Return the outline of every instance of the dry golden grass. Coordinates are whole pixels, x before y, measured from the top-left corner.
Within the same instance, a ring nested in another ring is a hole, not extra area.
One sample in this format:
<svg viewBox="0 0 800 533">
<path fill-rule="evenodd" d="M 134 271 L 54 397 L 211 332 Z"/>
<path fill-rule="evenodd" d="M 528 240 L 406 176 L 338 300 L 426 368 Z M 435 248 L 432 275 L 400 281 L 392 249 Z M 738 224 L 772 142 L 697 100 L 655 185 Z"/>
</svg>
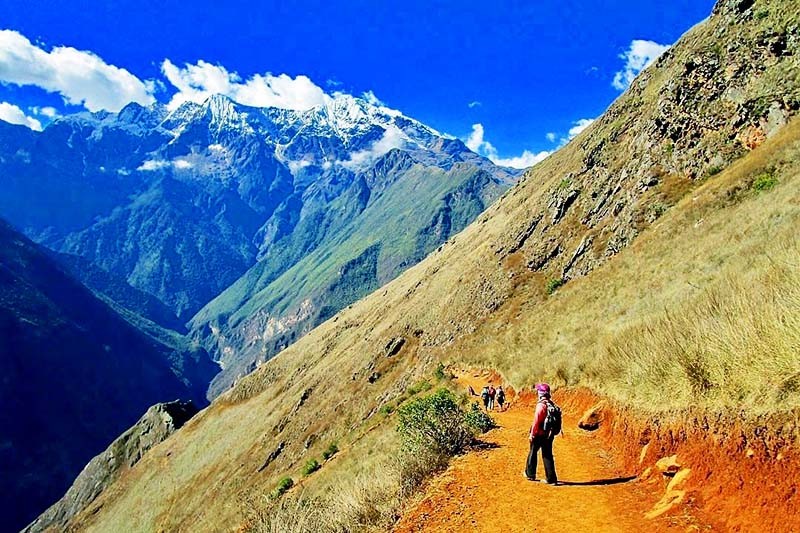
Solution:
<svg viewBox="0 0 800 533">
<path fill-rule="evenodd" d="M 800 369 L 800 251 L 795 229 L 800 226 L 800 125 L 795 121 L 773 140 L 693 192 L 618 257 L 585 278 L 572 281 L 546 300 L 524 292 L 510 300 L 516 317 L 501 316 L 487 320 L 475 334 L 463 339 L 459 346 L 463 360 L 475 365 L 496 367 L 519 386 L 544 378 L 570 385 L 585 384 L 641 408 L 656 410 L 697 405 L 714 409 L 742 407 L 754 414 L 799 408 L 798 382 Z M 773 189 L 759 192 L 752 183 L 767 171 L 778 181 Z"/>
</svg>

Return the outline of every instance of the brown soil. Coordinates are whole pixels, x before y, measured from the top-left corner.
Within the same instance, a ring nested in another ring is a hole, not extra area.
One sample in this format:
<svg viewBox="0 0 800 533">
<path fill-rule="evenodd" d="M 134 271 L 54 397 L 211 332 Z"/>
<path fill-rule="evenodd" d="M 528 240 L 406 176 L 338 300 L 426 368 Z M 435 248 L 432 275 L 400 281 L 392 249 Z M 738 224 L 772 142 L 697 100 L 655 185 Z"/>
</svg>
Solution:
<svg viewBox="0 0 800 533">
<path fill-rule="evenodd" d="M 701 529 L 683 507 L 671 507 L 668 512 L 649 519 L 644 516 L 657 508 L 666 483 L 659 479 L 660 486 L 641 482 L 634 478 L 639 472 L 623 469 L 618 460 L 608 451 L 601 434 L 577 430 L 577 421 L 584 412 L 567 408 L 565 414 L 565 434 L 556 438 L 554 452 L 559 479 L 565 484 L 555 487 L 525 479 L 523 473 L 529 445 L 527 435 L 535 402 L 525 394 L 515 398 L 506 411 L 493 413 L 499 427 L 482 436 L 482 445 L 471 452 L 454 459 L 447 470 L 430 483 L 423 497 L 407 509 L 395 528 L 395 533 L 478 531 L 482 532 L 537 531 L 645 531 Z M 488 377 L 466 374 L 459 377 L 459 384 L 465 388 L 471 384 L 477 392 Z M 563 398 L 565 405 L 577 407 L 581 403 L 572 398 Z M 538 476 L 543 477 L 541 461 Z"/>
</svg>

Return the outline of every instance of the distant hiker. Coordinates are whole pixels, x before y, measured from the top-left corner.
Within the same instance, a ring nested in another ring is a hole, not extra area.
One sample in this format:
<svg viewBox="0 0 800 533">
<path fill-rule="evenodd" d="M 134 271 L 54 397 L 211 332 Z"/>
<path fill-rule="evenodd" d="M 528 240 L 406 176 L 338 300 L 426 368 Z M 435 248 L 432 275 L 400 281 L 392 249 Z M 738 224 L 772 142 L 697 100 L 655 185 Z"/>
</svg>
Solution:
<svg viewBox="0 0 800 533">
<path fill-rule="evenodd" d="M 503 406 L 505 402 L 505 393 L 502 386 L 501 384 L 497 389 L 495 397 L 496 401 L 499 406 L 501 411 L 503 411 Z"/>
<path fill-rule="evenodd" d="M 489 386 L 485 385 L 482 390 L 480 395 L 484 406 L 484 409 L 487 410 L 489 409 L 490 396 L 489 395 Z"/>
<path fill-rule="evenodd" d="M 529 433 L 530 449 L 526 465 L 525 476 L 530 480 L 536 480 L 538 452 L 541 448 L 547 483 L 553 485 L 558 483 L 552 450 L 554 437 L 561 432 L 561 411 L 552 401 L 550 397 L 550 388 L 547 383 L 536 384 L 538 399 L 533 422 Z"/>
<path fill-rule="evenodd" d="M 492 410 L 494 409 L 494 405 L 496 393 L 496 389 L 490 384 L 488 390 L 489 398 L 488 410 Z"/>
</svg>

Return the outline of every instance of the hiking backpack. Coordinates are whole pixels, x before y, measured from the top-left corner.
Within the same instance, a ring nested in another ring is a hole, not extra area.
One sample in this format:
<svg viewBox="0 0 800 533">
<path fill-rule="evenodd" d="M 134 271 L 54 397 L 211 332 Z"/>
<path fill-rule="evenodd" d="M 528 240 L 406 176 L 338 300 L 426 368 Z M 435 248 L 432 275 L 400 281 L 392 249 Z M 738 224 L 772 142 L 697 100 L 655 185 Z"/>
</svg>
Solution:
<svg viewBox="0 0 800 533">
<path fill-rule="evenodd" d="M 559 407 L 551 401 L 545 401 L 546 409 L 546 416 L 543 425 L 543 430 L 553 436 L 558 435 L 562 429 L 562 413 Z"/>
</svg>

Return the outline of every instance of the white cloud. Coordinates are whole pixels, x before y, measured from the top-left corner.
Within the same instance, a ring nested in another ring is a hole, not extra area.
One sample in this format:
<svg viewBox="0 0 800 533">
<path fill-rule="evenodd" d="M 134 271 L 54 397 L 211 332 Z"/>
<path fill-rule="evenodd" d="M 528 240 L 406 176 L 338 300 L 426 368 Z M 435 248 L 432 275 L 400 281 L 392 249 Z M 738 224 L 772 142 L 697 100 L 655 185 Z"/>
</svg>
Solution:
<svg viewBox="0 0 800 533">
<path fill-rule="evenodd" d="M 385 105 L 379 98 L 378 99 L 372 90 L 363 93 L 362 98 L 370 104 L 376 106 L 381 107 Z"/>
<path fill-rule="evenodd" d="M 466 146 L 474 152 L 487 158 L 497 165 L 521 169 L 527 168 L 535 164 L 544 159 L 552 153 L 551 151 L 543 151 L 536 153 L 526 150 L 519 156 L 508 158 L 500 158 L 496 149 L 492 144 L 484 139 L 484 129 L 481 123 L 472 125 L 472 131 L 465 141 Z"/>
<path fill-rule="evenodd" d="M 47 106 L 45 107 L 33 107 L 29 108 L 29 111 L 36 115 L 45 117 L 51 120 L 59 117 L 60 113 L 56 109 L 52 107 Z"/>
<path fill-rule="evenodd" d="M 153 95 L 154 84 L 142 81 L 126 70 L 106 63 L 94 53 L 64 46 L 53 47 L 49 52 L 33 44 L 24 36 L 18 32 L 10 30 L 0 30 L 0 81 L 21 86 L 35 86 L 50 92 L 60 94 L 68 104 L 82 105 L 90 111 L 108 110 L 116 112 L 131 101 L 146 105 L 155 102 Z"/>
<path fill-rule="evenodd" d="M 0 102 L 0 120 L 13 124 L 25 126 L 33 130 L 38 131 L 42 131 L 42 126 L 40 121 L 32 117 L 26 116 L 22 109 L 15 105 L 5 102 Z"/>
<path fill-rule="evenodd" d="M 155 171 L 163 169 L 172 166 L 170 162 L 163 160 L 147 160 L 142 163 L 136 170 L 143 171 Z"/>
<path fill-rule="evenodd" d="M 165 77 L 178 91 L 170 100 L 168 107 L 173 110 L 186 101 L 201 103 L 214 94 L 222 94 L 241 104 L 257 107 L 276 107 L 295 110 L 304 110 L 325 102 L 326 95 L 324 91 L 307 77 L 302 75 L 293 78 L 285 74 L 275 76 L 269 73 L 263 74 L 256 74 L 244 81 L 236 72 L 231 72 L 221 65 L 215 65 L 201 60 L 194 64 L 185 64 L 182 69 L 167 59 L 162 62 L 161 68 Z"/>
<path fill-rule="evenodd" d="M 479 101 L 472 101 L 467 104 L 469 108 L 473 108 L 482 106 L 482 103 Z"/>
<path fill-rule="evenodd" d="M 384 135 L 378 140 L 368 149 L 352 153 L 349 160 L 337 162 L 338 164 L 350 170 L 355 170 L 370 165 L 377 159 L 393 149 L 397 148 L 401 148 L 406 144 L 407 137 L 400 129 L 395 126 L 390 126 L 385 129 Z"/>
<path fill-rule="evenodd" d="M 548 132 L 546 135 L 547 140 L 551 142 L 555 142 L 557 138 L 557 134 L 554 132 Z"/>
<path fill-rule="evenodd" d="M 662 54 L 669 48 L 669 45 L 664 45 L 648 40 L 633 40 L 628 50 L 618 57 L 625 60 L 625 64 L 624 68 L 615 74 L 612 84 L 615 88 L 621 91 L 625 90 L 632 82 L 637 75 L 651 64 Z"/>
<path fill-rule="evenodd" d="M 572 139 L 578 135 L 596 120 L 593 118 L 588 119 L 580 119 L 574 122 L 572 127 L 568 130 L 568 140 Z"/>
</svg>

